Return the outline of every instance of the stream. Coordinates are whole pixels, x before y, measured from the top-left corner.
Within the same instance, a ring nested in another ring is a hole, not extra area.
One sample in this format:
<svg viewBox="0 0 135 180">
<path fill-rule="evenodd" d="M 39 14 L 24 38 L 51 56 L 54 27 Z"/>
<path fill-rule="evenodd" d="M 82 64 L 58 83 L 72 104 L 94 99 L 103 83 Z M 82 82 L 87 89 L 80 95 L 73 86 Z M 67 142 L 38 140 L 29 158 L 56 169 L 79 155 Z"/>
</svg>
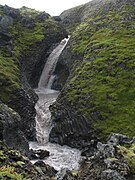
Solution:
<svg viewBox="0 0 135 180">
<path fill-rule="evenodd" d="M 77 149 L 72 148 L 67 146 L 61 146 L 58 144 L 50 143 L 49 140 L 49 134 L 51 130 L 51 123 L 52 125 L 51 118 L 51 114 L 49 110 L 49 106 L 55 102 L 60 92 L 52 89 L 51 90 L 51 86 L 55 77 L 53 74 L 54 71 L 58 60 L 61 53 L 65 47 L 69 39 L 70 38 L 65 38 L 52 52 L 48 58 L 39 81 L 38 87 L 35 91 L 39 98 L 39 99 L 35 107 L 37 112 L 36 119 L 36 134 L 37 142 L 31 142 L 29 143 L 30 149 L 37 150 L 39 149 L 46 150 L 50 152 L 50 156 L 43 159 L 44 162 L 49 165 L 53 167 L 58 171 L 61 171 L 62 169 L 77 170 L 79 167 L 79 162 L 81 158 L 81 152 Z M 38 160 L 32 160 L 32 163 L 34 163 Z"/>
</svg>

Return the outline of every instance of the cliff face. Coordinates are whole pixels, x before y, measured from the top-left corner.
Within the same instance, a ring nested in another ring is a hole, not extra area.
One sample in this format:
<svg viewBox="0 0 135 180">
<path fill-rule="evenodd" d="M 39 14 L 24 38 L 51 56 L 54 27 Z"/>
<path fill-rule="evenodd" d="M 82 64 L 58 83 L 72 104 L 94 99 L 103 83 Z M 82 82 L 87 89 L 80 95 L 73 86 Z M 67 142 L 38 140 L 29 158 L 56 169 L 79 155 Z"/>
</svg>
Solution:
<svg viewBox="0 0 135 180">
<path fill-rule="evenodd" d="M 55 105 L 51 108 L 52 112 L 54 125 L 50 137 L 51 141 L 62 143 L 74 144 L 76 146 L 73 139 L 78 136 L 78 140 L 84 139 L 82 143 L 89 138 L 89 140 L 93 138 L 91 134 L 96 137 L 102 139 L 106 139 L 107 135 L 113 132 L 120 132 L 130 136 L 135 136 L 134 126 L 135 127 L 134 99 L 135 95 L 134 88 L 134 73 L 135 75 L 134 65 L 135 53 L 134 55 L 135 39 L 135 4 L 133 0 L 115 0 L 109 1 L 92 1 L 85 5 L 65 11 L 61 15 L 63 22 L 68 24 L 67 28 L 71 30 L 71 26 L 74 26 L 74 22 L 81 22 L 73 32 L 69 44 L 63 54 L 68 52 L 70 58 L 61 58 L 59 62 L 60 64 L 65 63 L 65 66 L 70 74 L 65 86 Z M 75 21 L 71 22 L 72 21 L 65 22 L 68 18 L 70 19 L 74 13 Z M 76 19 L 77 14 L 81 14 L 81 20 Z M 67 133 L 65 130 L 65 125 L 69 129 Z M 78 131 L 76 130 L 76 126 L 79 126 Z M 80 130 L 85 133 L 81 135 Z M 85 127 L 89 128 L 87 131 Z M 60 124 L 64 124 L 61 127 Z"/>
<path fill-rule="evenodd" d="M 37 100 L 37 97 L 31 87 L 37 87 L 38 81 L 43 68 L 52 46 L 61 41 L 67 34 L 63 27 L 48 14 L 44 12 L 40 12 L 24 7 L 20 9 L 16 9 L 5 6 L 0 6 L 0 100 L 6 104 L 10 107 L 20 115 L 20 119 L 18 124 L 19 132 L 20 130 L 29 141 L 35 138 L 35 117 L 36 113 L 34 107 Z"/>
</svg>

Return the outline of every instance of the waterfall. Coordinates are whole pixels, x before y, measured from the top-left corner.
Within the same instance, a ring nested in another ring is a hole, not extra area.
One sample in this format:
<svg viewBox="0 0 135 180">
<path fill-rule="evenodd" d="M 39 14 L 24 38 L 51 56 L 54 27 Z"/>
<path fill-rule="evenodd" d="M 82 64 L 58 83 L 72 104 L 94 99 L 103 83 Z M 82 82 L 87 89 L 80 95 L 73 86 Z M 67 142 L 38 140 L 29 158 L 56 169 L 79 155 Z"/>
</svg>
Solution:
<svg viewBox="0 0 135 180">
<path fill-rule="evenodd" d="M 49 80 L 55 69 L 56 65 L 57 62 L 60 55 L 62 51 L 66 45 L 69 39 L 70 38 L 65 38 L 65 39 L 61 41 L 61 42 L 52 52 L 48 58 L 47 62 L 46 63 L 41 76 L 38 84 L 38 88 L 44 88 L 42 87 L 46 88 L 48 84 Z"/>
<path fill-rule="evenodd" d="M 41 149 L 46 150 L 50 152 L 50 156 L 47 158 L 43 160 L 46 164 L 48 164 L 53 167 L 57 170 L 59 171 L 64 168 L 66 168 L 70 170 L 79 168 L 79 164 L 80 156 L 81 152 L 79 150 L 65 146 L 61 146 L 57 144 L 53 144 L 49 142 L 49 135 L 51 128 L 51 114 L 49 110 L 49 106 L 55 102 L 59 94 L 59 91 L 51 90 L 51 86 L 55 77 L 53 74 L 54 71 L 58 60 L 61 53 L 65 47 L 69 39 L 70 38 L 65 38 L 52 52 L 48 58 L 40 78 L 39 82 L 38 87 L 35 91 L 38 95 L 39 99 L 35 107 L 37 112 L 36 119 L 36 133 L 37 141 L 39 142 L 30 142 L 30 148 L 33 149 Z"/>
</svg>

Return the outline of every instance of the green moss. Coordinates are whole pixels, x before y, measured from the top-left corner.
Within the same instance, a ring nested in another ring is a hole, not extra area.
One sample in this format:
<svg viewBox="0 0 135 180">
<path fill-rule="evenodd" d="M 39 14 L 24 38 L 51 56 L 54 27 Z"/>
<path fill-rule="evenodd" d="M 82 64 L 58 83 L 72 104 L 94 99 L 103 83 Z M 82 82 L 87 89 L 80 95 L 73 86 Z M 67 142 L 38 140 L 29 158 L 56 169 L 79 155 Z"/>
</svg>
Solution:
<svg viewBox="0 0 135 180">
<path fill-rule="evenodd" d="M 0 99 L 4 101 L 4 102 L 8 100 L 10 96 L 11 96 L 15 93 L 13 92 L 20 87 L 19 74 L 19 70 L 17 64 L 16 65 L 12 57 L 4 57 L 1 52 L 0 55 Z"/>
<path fill-rule="evenodd" d="M 0 179 L 4 180 L 5 179 L 9 178 L 15 180 L 19 180 L 26 179 L 26 177 L 25 179 L 21 173 L 17 173 L 14 168 L 14 167 L 7 166 L 3 166 L 1 167 L 0 168 Z"/>
<path fill-rule="evenodd" d="M 131 147 L 127 148 L 123 146 L 118 146 L 117 149 L 118 147 L 118 152 L 124 156 L 128 163 L 131 170 L 131 173 L 134 174 L 135 174 L 135 144 L 132 144 Z"/>
<path fill-rule="evenodd" d="M 35 27 L 32 29 L 26 28 L 28 27 L 22 27 L 24 26 L 20 23 L 15 23 L 10 30 L 10 32 L 12 35 L 14 39 L 14 52 L 16 57 L 18 58 L 25 53 L 29 53 L 31 50 L 33 45 L 34 45 L 39 42 L 41 42 L 44 38 L 42 23 L 36 23 Z"/>
<path fill-rule="evenodd" d="M 118 133 L 123 133 L 129 136 L 135 136 L 135 132 L 133 127 L 135 127 L 135 114 L 134 110 L 135 102 L 135 80 L 135 54 L 134 50 L 135 46 L 135 28 L 132 27 L 134 23 L 133 18 L 134 16 L 130 19 L 123 21 L 123 15 L 132 14 L 132 12 L 123 11 L 116 14 L 115 11 L 108 11 L 110 12 L 103 17 L 98 16 L 92 19 L 88 19 L 77 27 L 71 38 L 71 43 L 70 48 L 73 54 L 79 56 L 83 57 L 83 62 L 79 64 L 79 65 L 73 73 L 70 80 L 67 84 L 64 91 L 65 95 L 63 99 L 69 104 L 75 107 L 77 113 L 85 116 L 89 120 L 94 131 L 99 138 L 105 138 L 112 132 Z"/>
<path fill-rule="evenodd" d="M 1 149 L 0 151 L 0 158 L 2 161 L 6 159 L 7 157 Z"/>
<path fill-rule="evenodd" d="M 80 23 L 76 23 L 72 24 L 66 24 L 68 25 L 65 24 L 64 26 L 66 29 L 69 35 L 70 34 L 71 35 L 75 30 L 79 24 Z"/>
<path fill-rule="evenodd" d="M 40 45 L 44 39 L 45 42 L 47 36 L 52 33 L 56 33 L 60 31 L 60 26 L 50 18 L 41 21 L 41 20 L 37 18 L 42 12 L 39 12 L 35 10 L 24 7 L 19 10 L 21 15 L 18 19 L 14 19 L 13 24 L 10 28 L 8 33 L 9 33 L 12 38 L 13 42 L 13 47 L 12 56 L 4 39 L 2 42 L 2 44 L 0 48 L 0 99 L 5 103 L 10 100 L 18 89 L 21 88 L 20 75 L 20 69 L 19 64 L 21 60 L 22 60 L 24 56 L 32 56 L 39 48 L 40 50 Z M 30 26 L 32 23 L 32 27 L 25 25 L 21 22 L 21 18 L 27 19 L 30 20 Z M 0 12 L 4 12 L 0 8 Z"/>
<path fill-rule="evenodd" d="M 28 8 L 24 6 L 20 9 L 20 13 L 22 16 L 26 16 L 31 18 L 34 19 L 40 14 L 40 12 L 34 9 Z"/>
</svg>

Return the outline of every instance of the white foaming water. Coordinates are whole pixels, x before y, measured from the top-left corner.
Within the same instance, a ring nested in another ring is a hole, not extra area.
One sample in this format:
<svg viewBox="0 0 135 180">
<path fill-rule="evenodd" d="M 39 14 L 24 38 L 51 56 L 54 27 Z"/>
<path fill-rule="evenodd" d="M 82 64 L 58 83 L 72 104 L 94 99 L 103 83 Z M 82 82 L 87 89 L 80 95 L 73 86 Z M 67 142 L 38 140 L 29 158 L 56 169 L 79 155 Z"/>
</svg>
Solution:
<svg viewBox="0 0 135 180">
<path fill-rule="evenodd" d="M 60 55 L 62 51 L 66 45 L 69 39 L 70 38 L 65 39 L 67 38 L 63 39 L 59 45 L 54 49 L 48 58 L 48 59 L 45 65 L 43 70 L 38 84 L 38 88 L 43 87 L 45 87 L 46 88 L 48 84 L 50 78 L 53 73 L 54 69 L 55 71 L 56 64 Z"/>
<path fill-rule="evenodd" d="M 62 146 L 48 142 L 49 140 L 49 135 L 51 128 L 51 114 L 49 110 L 49 106 L 55 102 L 59 94 L 59 91 L 57 91 L 50 89 L 53 82 L 54 76 L 52 75 L 59 57 L 62 51 L 66 45 L 69 39 L 65 39 L 61 41 L 61 42 L 53 51 L 49 56 L 43 71 L 39 82 L 38 87 L 35 91 L 39 97 L 39 99 L 35 107 L 37 112 L 36 121 L 36 128 L 37 134 L 36 132 L 37 141 L 39 142 L 30 142 L 30 149 L 35 149 L 33 150 L 41 149 L 46 150 L 50 152 L 50 156 L 44 159 L 43 161 L 53 167 L 57 170 L 60 171 L 60 170 L 65 168 L 70 170 L 75 169 L 76 171 L 79 167 L 79 163 L 81 155 L 80 156 L 81 152 L 77 149 L 71 148 L 67 146 Z M 36 162 L 36 159 L 31 162 Z"/>
</svg>

